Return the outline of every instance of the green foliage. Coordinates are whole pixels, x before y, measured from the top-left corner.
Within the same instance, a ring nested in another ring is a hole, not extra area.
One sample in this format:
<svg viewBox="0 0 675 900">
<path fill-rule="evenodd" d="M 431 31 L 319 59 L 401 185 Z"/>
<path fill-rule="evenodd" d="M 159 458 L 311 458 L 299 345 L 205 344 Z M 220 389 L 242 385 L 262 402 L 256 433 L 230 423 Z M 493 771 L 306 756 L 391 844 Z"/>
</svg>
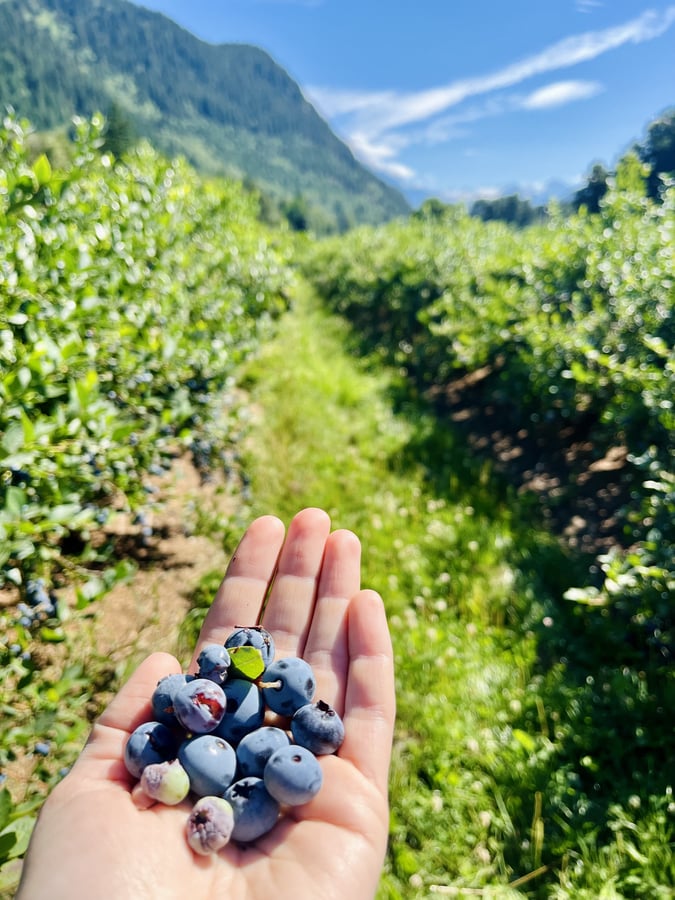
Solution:
<svg viewBox="0 0 675 900">
<path fill-rule="evenodd" d="M 122 143 L 109 148 L 118 156 L 129 144 L 128 124 L 167 156 L 181 155 L 205 173 L 238 177 L 248 175 L 278 200 L 290 200 L 300 193 L 325 216 L 330 231 L 343 228 L 345 221 L 378 223 L 409 212 L 403 196 L 362 167 L 303 96 L 297 84 L 263 50 L 242 44 L 216 45 L 204 43 L 160 14 L 121 0 L 75 3 L 70 0 L 4 0 L 0 5 L 0 34 L 4 35 L 0 52 L 0 110 L 11 105 L 41 130 L 62 127 L 75 115 L 89 117 L 100 110 L 112 113 L 114 129 Z"/>
<path fill-rule="evenodd" d="M 106 121 L 102 147 L 103 152 L 111 154 L 115 158 L 119 159 L 132 147 L 136 140 L 132 121 L 117 103 L 113 102 L 108 109 L 105 117 Z"/>
<path fill-rule="evenodd" d="M 523 532 L 511 536 L 507 570 L 516 574 L 518 601 L 504 625 L 520 623 L 535 644 L 511 636 L 506 639 L 525 684 L 506 686 L 500 671 L 504 650 L 484 648 L 484 679 L 495 678 L 482 692 L 463 667 L 456 674 L 471 702 L 468 710 L 444 682 L 438 689 L 437 657 L 472 665 L 460 637 L 426 600 L 404 619 L 412 632 L 401 658 L 416 660 L 408 688 L 399 661 L 399 718 L 411 736 L 398 747 L 406 761 L 394 770 L 395 803 L 390 866 L 399 886 L 382 896 L 406 896 L 401 884 L 417 884 L 423 897 L 430 881 L 448 884 L 448 875 L 431 867 L 427 846 L 449 868 L 451 889 L 481 885 L 471 853 L 484 860 L 488 884 L 513 873 L 512 885 L 535 897 L 596 897 L 606 886 L 613 898 L 669 896 L 675 809 L 672 798 L 672 730 L 667 712 L 675 701 L 675 570 L 673 566 L 673 318 L 675 194 L 667 189 L 658 204 L 647 198 L 638 161 L 624 159 L 595 216 L 582 213 L 518 231 L 497 223 L 481 223 L 457 211 L 376 229 L 363 229 L 310 247 L 303 267 L 331 308 L 350 319 L 353 341 L 369 361 L 382 360 L 406 376 L 414 392 L 431 387 L 437 396 L 453 378 L 481 372 L 484 400 L 509 409 L 513 430 L 537 426 L 554 435 L 566 428 L 588 428 L 598 449 L 626 445 L 636 485 L 623 513 L 625 547 L 599 557 L 586 571 L 546 556 L 542 542 Z M 439 418 L 426 441 L 415 440 L 409 459 L 428 465 L 438 489 L 447 477 L 440 448 L 447 425 Z M 478 775 L 452 745 L 468 733 L 482 769 Z M 491 705 L 492 728 L 475 712 L 487 695 Z M 516 519 L 526 521 L 527 512 L 514 497 L 508 499 Z M 452 828 L 441 823 L 447 801 L 457 817 Z M 446 570 L 451 584 L 460 578 L 457 559 Z M 500 489 L 491 484 L 495 525 Z M 406 583 L 407 596 L 425 595 Z M 475 496 L 480 479 L 467 479 Z M 427 652 L 430 678 L 423 680 Z"/>
<path fill-rule="evenodd" d="M 524 200 L 517 195 L 509 195 L 491 200 L 481 199 L 473 203 L 471 209 L 471 215 L 479 218 L 484 221 L 503 221 L 521 227 L 528 225 L 537 220 L 545 217 L 545 210 L 541 207 L 533 207 L 529 200 Z"/>
<path fill-rule="evenodd" d="M 25 773 L 31 776 L 24 794 L 13 798 L 5 785 L 0 788 L 0 897 L 16 888 L 20 872 L 20 861 L 24 854 L 44 796 L 60 779 L 79 753 L 90 727 L 89 718 L 94 711 L 91 704 L 92 674 L 77 663 L 66 665 L 57 677 L 39 669 L 29 654 L 14 658 L 5 647 L 0 647 L 0 669 L 3 675 L 0 687 L 0 709 L 3 720 L 3 730 L 0 739 L 0 769 L 4 770 L 21 757 Z"/>
<path fill-rule="evenodd" d="M 637 145 L 636 150 L 641 160 L 648 168 L 647 184 L 649 196 L 657 200 L 663 191 L 664 179 L 672 181 L 675 177 L 675 109 L 669 109 L 661 116 L 649 124 L 644 140 Z"/>
<path fill-rule="evenodd" d="M 417 219 L 378 230 L 361 229 L 344 239 L 319 244 L 306 270 L 335 309 L 351 318 L 366 350 L 375 350 L 387 361 L 405 367 L 422 384 L 442 384 L 450 377 L 491 365 L 495 399 L 516 403 L 522 416 L 568 422 L 591 416 L 613 437 L 618 434 L 663 447 L 672 426 L 673 322 L 673 191 L 666 192 L 663 203 L 657 206 L 640 194 L 615 189 L 605 198 L 598 218 L 582 214 L 518 232 L 498 223 L 480 223 L 456 210 L 451 219 Z"/>
<path fill-rule="evenodd" d="M 573 200 L 573 207 L 577 210 L 583 206 L 590 213 L 598 213 L 600 210 L 600 203 L 608 189 L 608 180 L 610 173 L 600 164 L 595 164 L 588 178 L 585 186 L 576 191 Z"/>
<path fill-rule="evenodd" d="M 3 297 L 0 330 L 0 577 L 21 585 L 35 572 L 59 572 L 64 543 L 80 539 L 86 559 L 90 530 L 106 521 L 109 511 L 135 508 L 146 495 L 146 475 L 180 449 L 211 438 L 209 427 L 230 377 L 286 303 L 283 296 L 290 279 L 283 239 L 267 236 L 257 222 L 254 199 L 233 183 L 204 183 L 181 161 L 167 162 L 143 144 L 113 168 L 109 157 L 98 152 L 104 120 L 77 120 L 73 169 L 54 173 L 46 156 L 27 162 L 24 125 L 9 118 L 0 132 L 0 287 Z"/>
</svg>

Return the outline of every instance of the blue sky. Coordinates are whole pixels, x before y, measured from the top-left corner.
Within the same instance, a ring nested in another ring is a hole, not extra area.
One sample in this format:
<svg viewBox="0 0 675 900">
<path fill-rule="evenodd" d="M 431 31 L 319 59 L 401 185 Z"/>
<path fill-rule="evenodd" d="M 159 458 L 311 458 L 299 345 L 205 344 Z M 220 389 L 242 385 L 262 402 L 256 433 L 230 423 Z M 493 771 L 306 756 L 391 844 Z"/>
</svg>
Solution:
<svg viewBox="0 0 675 900">
<path fill-rule="evenodd" d="M 514 192 L 540 199 L 568 184 L 572 191 L 596 161 L 612 167 L 621 153 L 644 134 L 647 123 L 668 107 L 675 106 L 675 4 L 634 0 L 432 0 L 373 2 L 366 0 L 142 0 L 141 5 L 162 12 L 201 38 L 213 43 L 244 42 L 262 47 L 298 82 L 304 93 L 364 164 L 412 197 L 436 196 L 449 201 Z"/>
</svg>

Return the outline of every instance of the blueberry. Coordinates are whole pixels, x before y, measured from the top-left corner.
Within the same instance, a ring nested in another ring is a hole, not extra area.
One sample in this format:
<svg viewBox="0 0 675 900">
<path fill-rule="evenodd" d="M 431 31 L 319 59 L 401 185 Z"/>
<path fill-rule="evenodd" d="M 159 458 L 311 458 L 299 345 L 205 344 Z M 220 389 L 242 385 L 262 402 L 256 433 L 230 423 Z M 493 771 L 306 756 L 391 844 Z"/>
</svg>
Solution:
<svg viewBox="0 0 675 900">
<path fill-rule="evenodd" d="M 26 598 L 31 607 L 42 605 L 50 605 L 51 603 L 49 596 L 46 589 L 44 579 L 40 578 L 28 580 L 26 584 Z"/>
<path fill-rule="evenodd" d="M 165 676 L 159 681 L 151 698 L 151 703 L 155 719 L 168 726 L 174 727 L 179 724 L 174 711 L 174 700 L 176 692 L 189 680 L 195 680 L 190 676 L 178 673 Z"/>
<path fill-rule="evenodd" d="M 251 776 L 262 777 L 266 762 L 275 750 L 290 744 L 290 739 L 287 733 L 279 728 L 271 726 L 263 726 L 251 732 L 243 737 L 237 747 L 236 754 L 240 773 L 244 776 Z"/>
<path fill-rule="evenodd" d="M 164 724 L 151 720 L 140 725 L 130 735 L 125 746 L 124 761 L 127 769 L 131 775 L 138 779 L 146 765 L 168 761 L 176 757 L 177 742 L 173 733 Z"/>
<path fill-rule="evenodd" d="M 234 826 L 231 839 L 242 842 L 249 842 L 255 840 L 272 829 L 278 818 L 280 809 L 279 804 L 268 792 L 262 779 L 254 777 L 246 777 L 233 783 L 226 791 L 224 797 L 231 805 L 234 816 Z"/>
<path fill-rule="evenodd" d="M 245 735 L 263 724 L 265 709 L 261 691 L 255 683 L 242 679 L 233 678 L 227 681 L 222 688 L 226 698 L 226 711 L 221 721 L 215 730 L 215 734 L 234 744 L 238 743 Z"/>
<path fill-rule="evenodd" d="M 37 742 L 34 748 L 35 753 L 42 756 L 46 756 L 50 753 L 51 747 L 48 742 Z"/>
<path fill-rule="evenodd" d="M 264 782 L 268 791 L 279 803 L 293 806 L 308 803 L 318 792 L 323 782 L 323 773 L 316 757 L 307 748 L 291 744 L 275 751 L 269 759 L 264 770 Z"/>
<path fill-rule="evenodd" d="M 174 697 L 174 712 L 180 724 L 190 733 L 201 734 L 213 731 L 221 720 L 225 712 L 226 700 L 222 687 L 207 679 L 201 677 L 187 682 L 178 689 Z"/>
<path fill-rule="evenodd" d="M 222 795 L 235 777 L 236 767 L 236 757 L 234 749 L 226 740 L 214 734 L 205 734 L 188 740 L 182 743 L 178 752 L 178 758 L 189 777 L 191 790 L 199 796 Z"/>
<path fill-rule="evenodd" d="M 281 715 L 292 716 L 296 710 L 312 701 L 316 686 L 314 675 L 310 666 L 306 661 L 298 657 L 287 657 L 272 663 L 266 669 L 261 683 L 265 702 L 273 711 Z"/>
<path fill-rule="evenodd" d="M 20 604 L 19 607 L 24 613 L 24 617 L 34 616 L 38 612 L 42 612 L 47 617 L 53 617 L 57 615 L 57 597 L 55 593 L 47 591 L 44 579 L 39 578 L 27 580 L 25 591 L 27 603 L 33 609 L 29 611 L 25 604 Z M 26 624 L 22 620 L 21 624 Z"/>
<path fill-rule="evenodd" d="M 231 662 L 229 652 L 224 646 L 217 644 L 209 644 L 203 648 L 198 657 L 197 662 L 199 669 L 199 677 L 209 679 L 222 686 L 226 679 Z"/>
<path fill-rule="evenodd" d="M 343 723 L 337 712 L 328 704 L 320 699 L 317 703 L 305 705 L 296 711 L 291 720 L 290 727 L 295 743 L 304 746 L 316 755 L 329 754 L 334 753 L 343 742 L 345 733 Z"/>
<path fill-rule="evenodd" d="M 188 774 L 178 760 L 149 764 L 142 770 L 140 782 L 141 788 L 147 796 L 166 805 L 175 805 L 181 802 L 188 795 L 191 784 Z"/>
<path fill-rule="evenodd" d="M 229 842 L 232 832 L 234 823 L 233 810 L 229 803 L 221 797 L 211 796 L 199 799 L 192 810 L 187 823 L 186 834 L 189 846 L 200 855 L 208 855 L 219 850 Z"/>
<path fill-rule="evenodd" d="M 250 646 L 260 650 L 263 658 L 264 665 L 267 666 L 273 661 L 275 652 L 275 645 L 272 636 L 266 629 L 261 626 L 240 626 L 233 631 L 228 637 L 225 642 L 225 648 L 231 648 L 242 646 Z"/>
</svg>

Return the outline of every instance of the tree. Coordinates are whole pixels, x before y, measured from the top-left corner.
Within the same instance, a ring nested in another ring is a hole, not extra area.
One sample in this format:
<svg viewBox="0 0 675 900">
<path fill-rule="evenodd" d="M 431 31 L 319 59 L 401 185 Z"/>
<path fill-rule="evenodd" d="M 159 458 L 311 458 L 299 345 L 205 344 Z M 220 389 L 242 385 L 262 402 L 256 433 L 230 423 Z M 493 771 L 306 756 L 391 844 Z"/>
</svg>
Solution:
<svg viewBox="0 0 675 900">
<path fill-rule="evenodd" d="M 120 105 L 113 101 L 108 110 L 106 117 L 106 124 L 102 149 L 104 153 L 111 153 L 116 159 L 120 159 L 136 142 L 135 130 L 131 119 L 126 112 Z"/>
<path fill-rule="evenodd" d="M 675 109 L 671 109 L 650 124 L 647 131 L 647 135 L 643 143 L 637 146 L 636 150 L 641 161 L 649 166 L 650 171 L 647 177 L 647 184 L 648 196 L 658 200 L 663 185 L 661 176 L 665 174 L 675 178 Z"/>
<path fill-rule="evenodd" d="M 485 221 L 503 221 L 521 227 L 531 224 L 535 220 L 543 217 L 544 213 L 542 207 L 533 207 L 529 200 L 524 200 L 516 194 L 496 198 L 492 200 L 484 199 L 477 200 L 472 206 L 471 215 Z"/>
<path fill-rule="evenodd" d="M 424 220 L 435 220 L 440 221 L 447 217 L 448 213 L 452 211 L 452 207 L 436 198 L 427 198 L 421 205 L 418 210 L 412 213 L 412 218 Z"/>
<path fill-rule="evenodd" d="M 298 194 L 293 199 L 282 204 L 282 211 L 288 221 L 289 225 L 294 231 L 303 232 L 308 230 L 309 224 L 309 208 L 306 200 L 302 195 Z"/>
<path fill-rule="evenodd" d="M 594 165 L 585 186 L 576 191 L 572 203 L 573 207 L 578 210 L 583 205 L 589 213 L 597 213 L 600 209 L 600 202 L 602 198 L 606 193 L 608 189 L 608 180 L 610 173 L 606 170 L 604 166 L 598 163 Z"/>
</svg>

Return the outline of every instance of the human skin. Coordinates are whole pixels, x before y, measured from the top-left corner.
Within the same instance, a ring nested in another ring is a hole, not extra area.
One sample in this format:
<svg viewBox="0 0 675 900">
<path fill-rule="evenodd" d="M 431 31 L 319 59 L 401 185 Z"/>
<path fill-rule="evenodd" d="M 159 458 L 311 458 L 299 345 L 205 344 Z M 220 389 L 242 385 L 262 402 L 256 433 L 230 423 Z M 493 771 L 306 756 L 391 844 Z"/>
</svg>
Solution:
<svg viewBox="0 0 675 900">
<path fill-rule="evenodd" d="M 151 715 L 150 698 L 159 678 L 180 671 L 179 661 L 165 653 L 154 653 L 141 664 L 101 716 L 75 765 L 45 801 L 32 837 L 15 900 L 144 900 L 183 900 L 187 897 L 259 900 L 373 898 L 385 855 L 388 830 L 388 778 L 395 711 L 393 653 L 382 600 L 375 591 L 360 589 L 360 540 L 348 530 L 333 530 L 327 513 L 312 508 L 299 511 L 287 528 L 274 516 L 262 516 L 251 523 L 241 540 L 205 620 L 189 669 L 193 672 L 200 649 L 208 643 L 221 643 L 237 625 L 263 624 L 276 638 L 277 657 L 299 655 L 311 664 L 317 680 L 317 697 L 331 704 L 344 719 L 346 737 L 337 754 L 320 758 L 325 782 L 316 797 L 303 806 L 291 808 L 273 830 L 249 846 L 228 845 L 218 853 L 205 857 L 194 854 L 185 840 L 185 825 L 191 803 L 139 809 L 131 797 L 134 782 L 125 769 L 122 752 L 129 733 Z"/>
</svg>

